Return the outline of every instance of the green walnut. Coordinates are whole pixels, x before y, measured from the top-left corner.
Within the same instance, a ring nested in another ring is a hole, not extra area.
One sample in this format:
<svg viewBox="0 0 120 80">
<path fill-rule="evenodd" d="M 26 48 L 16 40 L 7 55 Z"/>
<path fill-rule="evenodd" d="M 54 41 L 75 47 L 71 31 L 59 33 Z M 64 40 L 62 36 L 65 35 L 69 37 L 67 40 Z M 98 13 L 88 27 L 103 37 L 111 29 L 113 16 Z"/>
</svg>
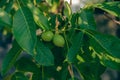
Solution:
<svg viewBox="0 0 120 80">
<path fill-rule="evenodd" d="M 43 32 L 41 36 L 41 37 L 44 41 L 49 42 L 52 40 L 54 35 L 52 31 L 45 31 L 47 32 Z"/>
<path fill-rule="evenodd" d="M 53 38 L 53 41 L 54 45 L 58 46 L 59 47 L 64 47 L 65 41 L 62 35 L 56 34 L 55 34 Z"/>
</svg>

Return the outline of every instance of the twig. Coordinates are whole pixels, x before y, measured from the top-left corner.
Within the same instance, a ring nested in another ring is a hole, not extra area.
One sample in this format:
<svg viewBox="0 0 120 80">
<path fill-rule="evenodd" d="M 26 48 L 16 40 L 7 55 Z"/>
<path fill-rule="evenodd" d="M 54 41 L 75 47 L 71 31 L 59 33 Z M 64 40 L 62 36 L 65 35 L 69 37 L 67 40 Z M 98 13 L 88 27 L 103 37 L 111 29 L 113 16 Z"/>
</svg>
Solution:
<svg viewBox="0 0 120 80">
<path fill-rule="evenodd" d="M 117 24 L 119 24 L 120 26 L 120 21 L 115 20 L 115 18 L 110 17 L 108 14 L 104 13 L 105 16 L 110 19 Z"/>
<path fill-rule="evenodd" d="M 72 65 L 69 65 L 68 68 L 68 70 L 71 76 L 72 80 L 74 80 L 74 74 L 72 69 Z"/>
</svg>

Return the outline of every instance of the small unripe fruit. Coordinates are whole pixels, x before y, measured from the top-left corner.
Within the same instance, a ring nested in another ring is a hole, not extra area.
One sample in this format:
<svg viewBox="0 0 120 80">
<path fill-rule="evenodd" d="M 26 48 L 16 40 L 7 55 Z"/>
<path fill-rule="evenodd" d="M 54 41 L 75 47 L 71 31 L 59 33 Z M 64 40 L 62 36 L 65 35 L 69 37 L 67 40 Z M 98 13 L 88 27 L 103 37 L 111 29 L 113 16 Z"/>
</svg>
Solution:
<svg viewBox="0 0 120 80">
<path fill-rule="evenodd" d="M 60 34 L 55 34 L 53 38 L 53 41 L 54 45 L 58 46 L 59 47 L 64 47 L 65 41 L 63 37 L 64 36 L 58 35 Z"/>
<path fill-rule="evenodd" d="M 54 35 L 52 31 L 45 31 L 47 32 L 43 32 L 41 36 L 41 37 L 44 41 L 49 42 L 51 41 Z"/>
</svg>

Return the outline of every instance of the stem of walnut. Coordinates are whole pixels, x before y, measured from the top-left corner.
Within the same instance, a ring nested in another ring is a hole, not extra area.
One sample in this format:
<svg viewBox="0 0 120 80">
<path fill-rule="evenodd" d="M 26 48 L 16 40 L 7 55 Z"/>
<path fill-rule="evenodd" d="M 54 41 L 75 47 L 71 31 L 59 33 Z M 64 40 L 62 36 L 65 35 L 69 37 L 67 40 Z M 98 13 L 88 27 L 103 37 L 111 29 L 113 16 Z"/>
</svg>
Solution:
<svg viewBox="0 0 120 80">
<path fill-rule="evenodd" d="M 56 16 L 56 20 L 55 23 L 56 21 L 55 32 L 56 33 L 57 33 L 58 35 L 59 31 L 58 27 L 60 23 L 59 22 L 57 17 Z"/>
</svg>

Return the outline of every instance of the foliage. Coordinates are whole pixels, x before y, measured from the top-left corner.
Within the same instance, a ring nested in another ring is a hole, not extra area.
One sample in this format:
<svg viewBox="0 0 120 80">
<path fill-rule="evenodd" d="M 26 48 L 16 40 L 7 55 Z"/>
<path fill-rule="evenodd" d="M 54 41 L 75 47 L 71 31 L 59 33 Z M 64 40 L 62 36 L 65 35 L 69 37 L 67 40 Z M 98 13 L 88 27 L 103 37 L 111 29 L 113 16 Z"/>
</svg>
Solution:
<svg viewBox="0 0 120 80">
<path fill-rule="evenodd" d="M 114 16 L 119 18 L 120 16 L 120 2 L 106 2 L 93 5 L 87 5 L 79 10 L 78 12 L 74 13 L 72 13 L 70 6 L 67 2 L 62 2 L 58 0 L 44 0 L 46 1 L 40 0 L 1 0 L 0 3 L 0 27 L 4 27 L 9 29 L 12 34 L 14 38 L 13 42 L 12 47 L 8 53 L 7 54 L 2 64 L 1 74 L 5 77 L 11 68 L 15 67 L 15 71 L 10 75 L 11 80 L 49 80 L 53 79 L 58 80 L 101 80 L 100 75 L 104 72 L 107 67 L 120 71 L 120 39 L 114 36 L 106 34 L 100 33 L 100 32 L 96 30 L 97 26 L 94 18 L 94 14 L 95 8 L 98 8 Z M 47 34 L 45 34 L 43 34 L 47 31 L 51 31 L 51 35 Z M 28 56 L 22 54 L 23 50 Z M 40 35 L 44 35 L 45 41 L 42 36 Z M 50 36 L 50 41 L 45 39 L 49 39 Z M 39 34 L 38 30 L 41 30 Z M 54 37 L 57 35 L 56 39 Z M 59 40 L 62 38 L 62 41 Z M 63 5 L 60 4 L 62 3 Z"/>
</svg>

